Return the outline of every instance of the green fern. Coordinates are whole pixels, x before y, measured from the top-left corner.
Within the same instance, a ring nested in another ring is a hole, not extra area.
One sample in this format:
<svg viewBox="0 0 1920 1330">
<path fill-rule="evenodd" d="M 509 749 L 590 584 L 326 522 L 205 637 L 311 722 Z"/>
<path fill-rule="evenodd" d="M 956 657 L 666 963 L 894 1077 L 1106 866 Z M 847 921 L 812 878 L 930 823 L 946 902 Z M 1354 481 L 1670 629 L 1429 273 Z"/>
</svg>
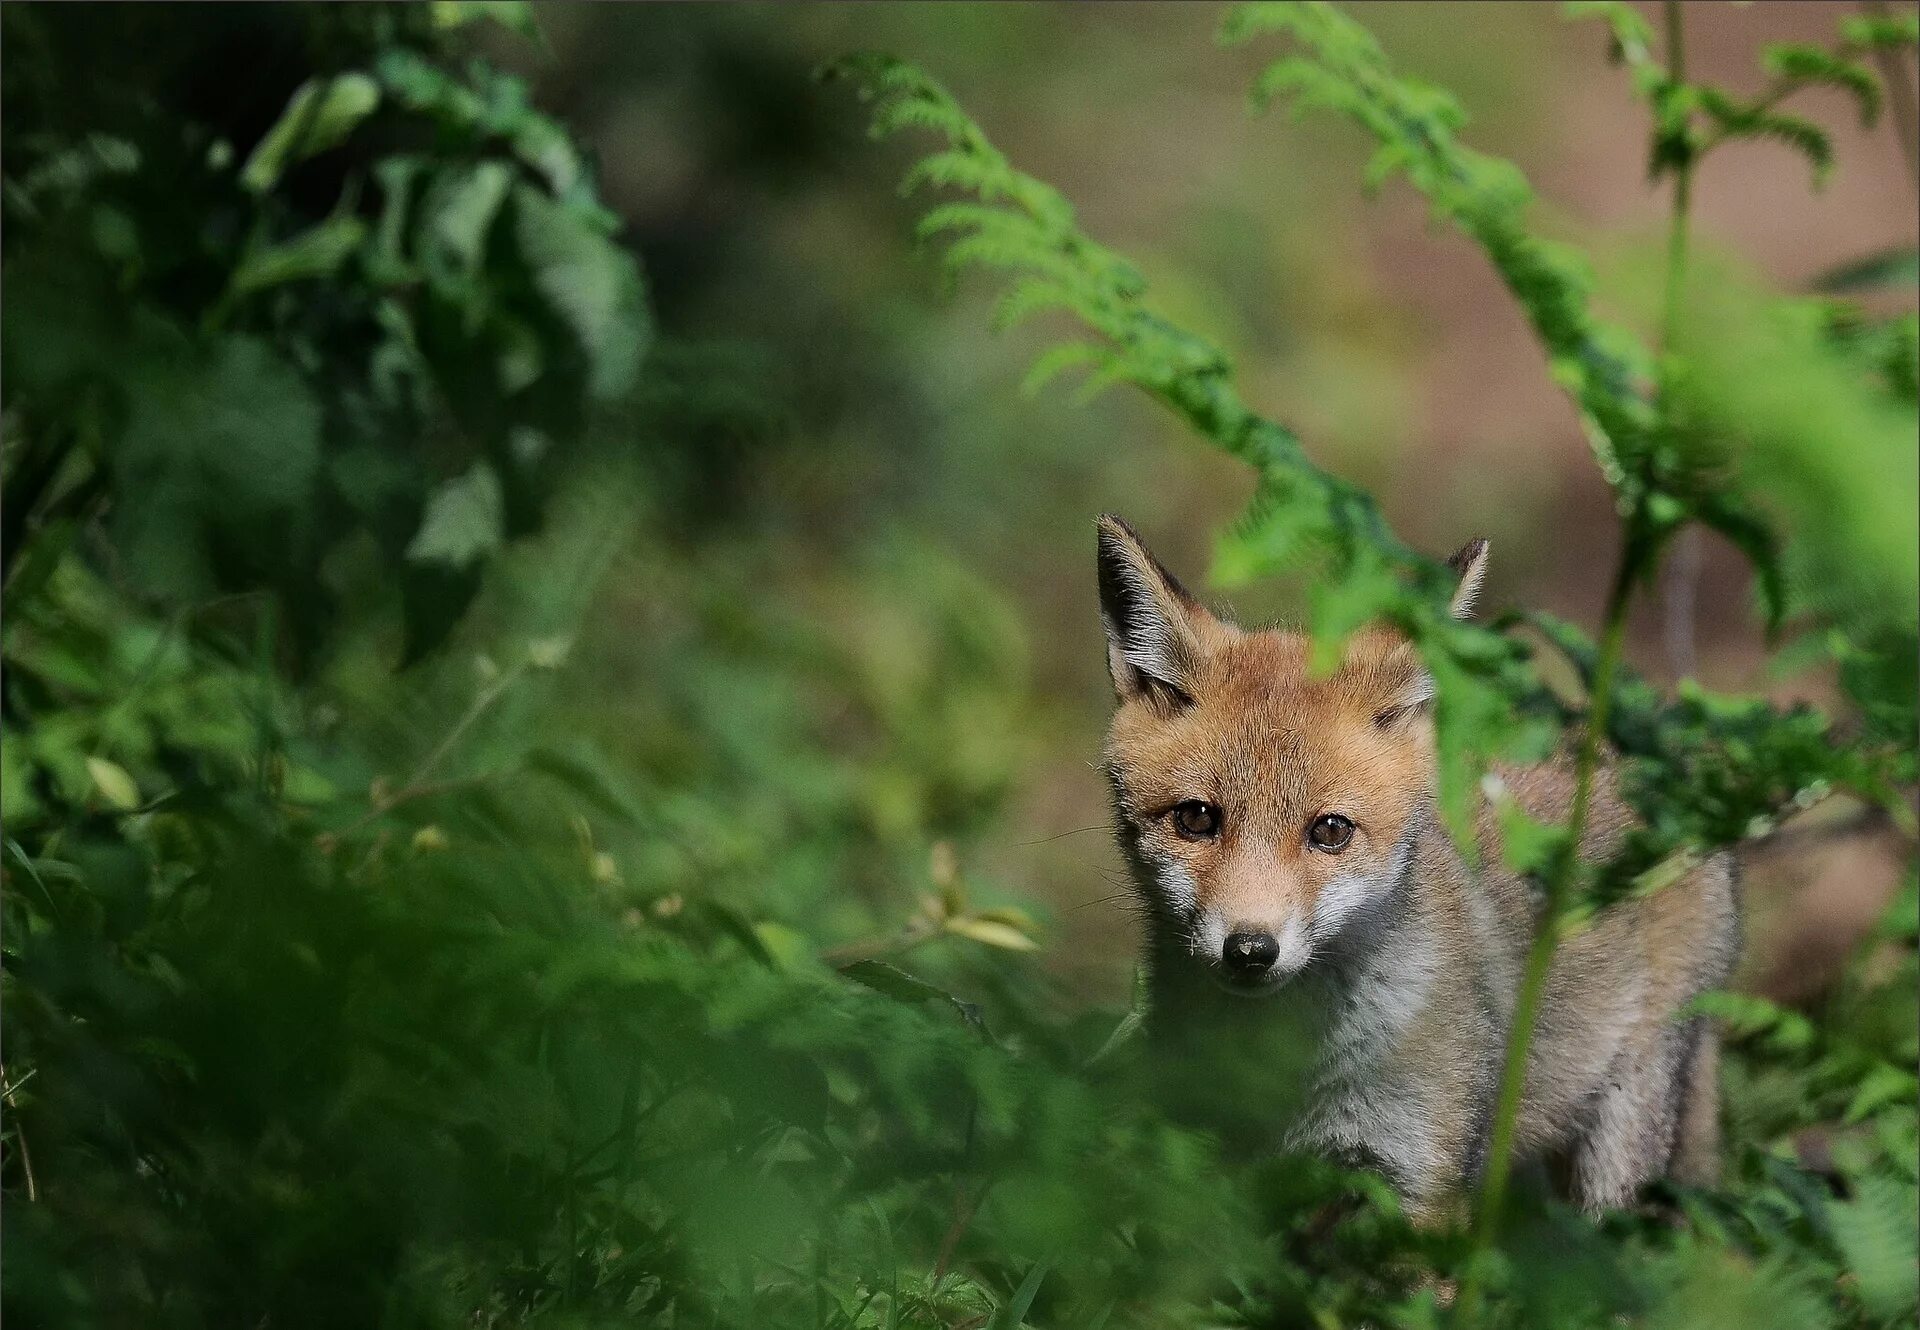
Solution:
<svg viewBox="0 0 1920 1330">
<path fill-rule="evenodd" d="M 1771 139 L 1794 150 L 1809 163 L 1816 186 L 1823 185 L 1834 164 L 1831 140 L 1825 130 L 1803 117 L 1775 110 L 1766 105 L 1739 101 L 1716 89 L 1699 87 L 1693 89 L 1694 100 L 1714 126 L 1714 136 L 1706 141 L 1711 145 L 1736 140 Z"/>
<path fill-rule="evenodd" d="M 1502 742 L 1525 742 L 1514 713 L 1542 713 L 1547 702 L 1516 643 L 1451 622 L 1443 608 L 1451 577 L 1438 563 L 1411 550 L 1390 531 L 1371 495 L 1313 463 L 1295 432 L 1249 408 L 1234 386 L 1232 362 L 1219 346 L 1172 323 L 1153 307 L 1138 269 L 1079 230 L 1071 205 L 1052 188 L 1014 168 L 938 82 L 910 64 L 869 53 L 842 61 L 826 72 L 849 80 L 875 104 L 872 129 L 876 138 L 914 129 L 936 133 L 947 145 L 909 168 L 901 190 L 940 186 L 963 190 L 975 199 L 935 205 L 916 228 L 922 240 L 944 240 L 943 269 L 949 274 L 985 266 L 1011 275 L 994 320 L 1003 329 L 1048 311 L 1069 314 L 1090 336 L 1050 346 L 1037 357 L 1023 385 L 1032 392 L 1067 371 L 1083 371 L 1082 396 L 1129 382 L 1161 401 L 1202 437 L 1255 468 L 1255 498 L 1222 545 L 1216 567 L 1232 582 L 1316 560 L 1320 569 L 1310 611 L 1315 638 L 1330 648 L 1367 618 L 1389 615 L 1425 645 L 1444 692 L 1440 718 L 1444 798 L 1451 826 L 1465 831 L 1475 766 Z M 1571 253 L 1542 247 L 1522 261 L 1537 266 L 1571 263 Z M 1430 89 L 1428 114 L 1445 118 L 1449 99 Z M 1319 76 L 1304 65 L 1296 73 L 1305 88 Z M 1320 81 L 1328 96 L 1338 95 L 1338 80 Z"/>
<path fill-rule="evenodd" d="M 1798 43 L 1781 43 L 1768 46 L 1762 54 L 1762 66 L 1777 78 L 1794 85 L 1822 85 L 1838 88 L 1850 94 L 1855 100 L 1863 127 L 1871 127 L 1876 123 L 1881 107 L 1881 82 L 1874 73 L 1842 51 L 1830 51 L 1820 47 Z"/>
<path fill-rule="evenodd" d="M 1603 472 L 1631 506 L 1640 506 L 1655 420 L 1647 395 L 1652 359 L 1632 337 L 1597 320 L 1589 311 L 1592 275 L 1576 251 L 1532 235 L 1526 224 L 1533 193 L 1514 164 L 1467 148 L 1457 137 L 1467 118 L 1457 102 L 1435 87 L 1395 77 L 1382 50 L 1367 31 L 1325 3 L 1240 5 L 1230 12 L 1221 35 L 1235 44 L 1271 34 L 1289 38 L 1299 50 L 1269 65 L 1256 79 L 1251 96 L 1260 110 L 1285 97 L 1298 110 L 1316 106 L 1345 114 L 1376 136 L 1381 146 L 1367 169 L 1370 184 L 1398 172 L 1428 199 L 1437 216 L 1454 224 L 1480 244 L 1522 305 L 1547 351 L 1555 380 L 1575 399 Z"/>
<path fill-rule="evenodd" d="M 1920 22 L 1913 14 L 1849 16 L 1840 23 L 1840 40 L 1830 47 L 1795 42 L 1770 44 L 1762 51 L 1761 66 L 1773 79 L 1758 96 L 1739 96 L 1714 86 L 1677 80 L 1653 53 L 1654 27 L 1636 10 L 1618 0 L 1571 0 L 1562 10 L 1571 19 L 1597 19 L 1609 25 L 1613 55 L 1631 69 L 1636 93 L 1651 106 L 1656 122 L 1650 165 L 1654 178 L 1695 163 L 1723 142 L 1769 138 L 1799 153 L 1811 166 L 1816 187 L 1825 183 L 1834 161 L 1827 131 L 1803 117 L 1779 111 L 1780 104 L 1809 87 L 1836 87 L 1853 98 L 1863 127 L 1875 125 L 1883 103 L 1880 77 L 1860 61 L 1862 56 L 1899 50 L 1920 43 Z M 1695 117 L 1705 117 L 1707 127 L 1696 126 Z"/>
</svg>

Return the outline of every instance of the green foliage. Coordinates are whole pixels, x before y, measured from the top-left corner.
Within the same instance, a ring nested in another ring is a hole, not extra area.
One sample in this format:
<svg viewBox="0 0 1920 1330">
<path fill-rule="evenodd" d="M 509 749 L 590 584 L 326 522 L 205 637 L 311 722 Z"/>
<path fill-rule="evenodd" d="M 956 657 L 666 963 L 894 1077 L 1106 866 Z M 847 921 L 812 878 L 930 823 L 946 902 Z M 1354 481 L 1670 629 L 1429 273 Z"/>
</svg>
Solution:
<svg viewBox="0 0 1920 1330">
<path fill-rule="evenodd" d="M 1847 93 L 1854 100 L 1862 126 L 1870 127 L 1878 121 L 1883 96 L 1880 77 L 1862 59 L 1877 53 L 1895 53 L 1920 42 L 1920 24 L 1912 14 L 1844 16 L 1839 25 L 1841 38 L 1829 48 L 1803 43 L 1774 43 L 1763 49 L 1760 64 L 1772 80 L 1759 95 L 1748 97 L 1679 77 L 1654 54 L 1654 28 L 1638 10 L 1620 0 L 1572 0 L 1563 7 L 1570 18 L 1598 18 L 1610 27 L 1612 56 L 1631 70 L 1636 92 L 1648 102 L 1656 118 L 1649 172 L 1655 178 L 1689 169 L 1720 144 L 1739 140 L 1772 139 L 1800 153 L 1812 168 L 1815 185 L 1822 184 L 1834 165 L 1830 136 L 1814 122 L 1778 109 L 1781 103 L 1810 87 L 1831 87 Z"/>
<path fill-rule="evenodd" d="M 438 644 L 478 585 L 478 561 L 536 524 L 543 497 L 585 426 L 587 405 L 628 391 L 650 334 L 640 278 L 565 131 L 529 105 L 521 82 L 477 62 L 458 75 L 443 68 L 444 27 L 419 10 L 376 6 L 311 29 L 297 11 L 260 18 L 256 40 L 304 43 L 332 68 L 302 80 L 250 146 L 247 104 L 218 119 L 149 114 L 149 101 L 163 90 L 218 76 L 191 43 L 166 42 L 143 69 L 151 86 L 81 86 L 89 43 L 140 44 L 148 21 L 136 14 L 9 10 L 9 40 L 47 54 L 39 75 L 9 89 L 5 205 L 9 316 L 3 345 L 8 414 L 6 548 L 60 555 L 64 539 L 29 540 L 40 529 L 70 533 L 159 605 L 256 590 L 274 595 L 294 654 L 310 659 L 330 634 L 367 540 L 396 568 L 410 660 Z M 16 604 L 45 569 L 9 586 Z M 84 128 L 70 125 L 75 104 L 88 107 Z"/>
<path fill-rule="evenodd" d="M 1916 1156 L 1915 893 L 1912 884 L 1835 991 L 1809 1012 L 1719 993 L 1704 1002 L 1731 1038 L 1729 1176 L 1592 1225 L 1527 1192 L 1488 1253 L 1467 1232 L 1410 1230 L 1383 1179 L 1240 1152 L 1266 1105 L 1230 1102 L 1203 1125 L 1137 1043 L 1138 1012 L 1069 1014 L 1028 961 L 1048 929 L 984 869 L 1031 746 L 1027 648 L 999 590 L 910 539 L 878 542 L 860 567 L 807 576 L 779 539 L 725 559 L 686 539 L 727 456 L 780 421 L 766 356 L 737 344 L 654 337 L 645 288 L 575 142 L 509 75 L 461 56 L 481 18 L 537 37 L 519 5 L 236 8 L 242 46 L 279 54 L 232 96 L 220 45 L 130 9 L 6 7 L 4 717 L 5 1302 L 23 1324 L 946 1326 L 1436 1326 L 1463 1321 L 1458 1282 L 1490 1281 L 1484 1322 L 1524 1327 L 1910 1324 Z M 1387 530 L 1376 503 L 1240 397 L 1226 353 L 1160 314 L 1137 267 L 1084 234 L 1063 195 L 1014 167 L 931 77 L 875 56 L 839 68 L 875 101 L 875 130 L 935 133 L 906 186 L 948 191 L 919 224 L 949 270 L 1005 273 L 999 325 L 1066 315 L 1075 338 L 1037 356 L 1029 387 L 1078 368 L 1088 393 L 1132 383 L 1255 475 L 1255 502 L 1217 550 L 1223 580 L 1304 571 L 1321 648 L 1380 613 L 1417 639 L 1437 675 L 1447 810 L 1460 826 L 1487 758 L 1604 728 L 1649 822 L 1619 861 L 1568 881 L 1567 922 L 1841 790 L 1902 818 L 1913 781 L 1912 485 L 1898 443 L 1913 422 L 1912 321 L 1874 322 L 1834 290 L 1817 305 L 1719 281 L 1661 354 L 1591 312 L 1597 282 L 1577 252 L 1535 234 L 1524 177 L 1463 143 L 1464 112 L 1445 92 L 1395 76 L 1377 41 L 1335 9 L 1313 5 L 1237 9 L 1227 34 L 1292 42 L 1255 93 L 1340 110 L 1378 139 L 1372 183 L 1400 175 L 1489 254 L 1582 416 L 1629 526 L 1622 598 L 1686 521 L 1716 526 L 1756 558 L 1765 608 L 1837 669 L 1847 716 L 1647 684 L 1564 623 L 1527 621 L 1586 686 L 1564 698 L 1542 684 L 1518 621 L 1475 629 L 1445 616 L 1450 577 Z M 1654 62 L 1656 36 L 1630 6 L 1596 4 L 1657 113 L 1655 164 L 1697 156 L 1733 123 Z M 1835 52 L 1770 54 L 1782 83 L 1855 85 L 1849 61 L 1912 40 L 1906 19 L 1855 19 Z M 1547 877 L 1566 871 L 1566 831 L 1507 817 L 1508 856 Z M 143 79 L 93 89 L 96 51 L 148 49 Z"/>
</svg>

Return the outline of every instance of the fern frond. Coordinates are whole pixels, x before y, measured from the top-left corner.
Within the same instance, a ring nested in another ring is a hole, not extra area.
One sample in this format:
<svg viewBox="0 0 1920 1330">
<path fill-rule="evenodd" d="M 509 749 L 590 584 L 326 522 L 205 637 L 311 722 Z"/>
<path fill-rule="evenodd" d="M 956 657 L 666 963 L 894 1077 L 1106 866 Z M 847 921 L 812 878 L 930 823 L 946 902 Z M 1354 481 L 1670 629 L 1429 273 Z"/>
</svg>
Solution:
<svg viewBox="0 0 1920 1330">
<path fill-rule="evenodd" d="M 1562 8 L 1564 14 L 1570 20 L 1599 19 L 1608 25 L 1616 57 L 1631 67 L 1637 68 L 1644 64 L 1653 63 L 1654 28 L 1641 12 L 1623 0 L 1569 0 Z"/>
<path fill-rule="evenodd" d="M 917 160 L 907 171 L 905 190 L 932 185 L 969 192 L 975 199 L 940 203 L 919 224 L 922 237 L 951 236 L 943 260 L 950 270 L 981 265 L 1010 272 L 1015 282 L 996 310 L 999 326 L 1010 326 L 1044 309 L 1073 314 L 1099 341 L 1056 348 L 1042 357 L 1027 381 L 1035 387 L 1071 367 L 1093 366 L 1086 387 L 1094 391 L 1116 382 L 1135 382 L 1159 398 L 1217 445 L 1259 467 L 1284 466 L 1297 470 L 1293 489 L 1301 495 L 1288 520 L 1338 536 L 1323 514 L 1334 508 L 1364 513 L 1365 536 L 1392 551 L 1392 561 L 1427 586 L 1436 568 L 1390 536 L 1370 496 L 1312 465 L 1289 430 L 1250 411 L 1232 386 L 1230 361 L 1222 349 L 1162 318 L 1146 302 L 1146 285 L 1135 267 L 1078 230 L 1071 207 L 1058 192 L 1013 168 L 941 87 L 927 75 L 886 57 L 867 55 L 842 62 L 830 72 L 853 79 L 875 103 L 874 129 L 883 136 L 906 128 L 931 130 L 945 139 L 945 146 Z"/>
<path fill-rule="evenodd" d="M 999 205 L 964 202 L 950 202 L 930 208 L 915 226 L 915 237 L 924 240 L 933 239 L 946 232 L 959 231 L 984 231 L 1015 223 L 1029 227 L 1037 226 L 1031 217 Z"/>
<path fill-rule="evenodd" d="M 1642 386 L 1650 377 L 1651 358 L 1636 341 L 1596 320 L 1588 306 L 1588 279 L 1569 251 L 1531 235 L 1526 217 L 1533 197 L 1524 175 L 1510 162 L 1471 150 L 1457 140 L 1466 118 L 1457 102 L 1436 88 L 1396 76 L 1372 35 L 1328 4 L 1271 2 L 1236 6 L 1221 29 L 1224 40 L 1240 42 L 1258 34 L 1280 34 L 1298 47 L 1268 67 L 1254 83 L 1254 103 L 1279 95 L 1308 96 L 1313 104 L 1341 110 L 1381 142 L 1366 172 L 1370 184 L 1402 172 L 1435 212 L 1478 242 L 1527 312 L 1558 379 L 1574 397 L 1596 445 L 1598 459 L 1633 507 L 1652 478 L 1651 437 L 1654 415 Z M 1637 33 L 1630 18 L 1612 15 L 1632 36 Z"/>
<path fill-rule="evenodd" d="M 1763 53 L 1762 66 L 1778 78 L 1797 84 L 1833 86 L 1848 92 L 1855 100 L 1863 127 L 1871 127 L 1877 120 L 1881 106 L 1881 86 L 1878 77 L 1864 65 L 1823 48 L 1799 43 L 1782 43 L 1768 46 Z"/>
<path fill-rule="evenodd" d="M 918 229 L 926 240 L 944 242 L 947 271 L 986 266 L 1009 275 L 995 312 L 995 327 L 1008 328 L 1044 311 L 1069 314 L 1087 334 L 1041 352 L 1022 385 L 1030 393 L 1072 370 L 1086 371 L 1074 394 L 1081 401 L 1116 383 L 1137 384 L 1208 441 L 1255 469 L 1255 499 L 1216 551 L 1215 575 L 1235 582 L 1311 562 L 1310 627 L 1317 643 L 1335 642 L 1364 618 L 1389 616 L 1415 639 L 1441 684 L 1438 736 L 1443 816 L 1458 835 L 1470 823 L 1474 768 L 1508 741 L 1550 724 L 1565 708 L 1543 692 L 1518 642 L 1454 623 L 1441 609 L 1448 576 L 1393 536 L 1370 495 L 1315 465 L 1292 430 L 1252 409 L 1239 395 L 1226 352 L 1156 312 L 1139 271 L 1080 230 L 1064 196 L 1014 168 L 932 79 L 880 57 L 848 64 L 876 104 L 875 127 L 931 129 L 942 142 L 908 172 L 909 185 L 944 183 L 972 196 L 931 206 Z M 1716 492 L 1675 431 L 1665 427 L 1653 400 L 1652 356 L 1635 336 L 1594 317 L 1591 273 L 1583 254 L 1529 230 L 1533 191 L 1517 166 L 1460 142 L 1465 113 L 1444 91 L 1396 76 L 1372 36 L 1328 5 L 1271 3 L 1237 7 L 1223 29 L 1230 39 L 1277 32 L 1297 45 L 1265 71 L 1252 93 L 1335 107 L 1373 134 L 1379 145 L 1368 170 L 1375 181 L 1400 172 L 1427 198 L 1434 213 L 1477 241 L 1522 306 L 1545 352 L 1552 375 L 1574 401 L 1596 457 L 1629 520 L 1628 538 L 1645 551 L 1684 519 L 1702 520 L 1734 538 L 1755 562 L 1769 603 L 1778 606 L 1776 540 L 1755 515 Z M 1658 835 L 1681 843 L 1720 844 L 1784 797 L 1773 782 L 1743 778 L 1690 799 L 1675 791 Z M 1777 716 L 1762 707 L 1738 713 L 1743 743 L 1778 726 L 1778 748 L 1821 779 L 1852 787 L 1857 774 L 1814 758 L 1830 752 L 1819 717 Z M 1643 755 L 1685 773 L 1687 755 L 1721 731 L 1691 713 L 1648 732 L 1664 737 Z M 1650 687 L 1622 674 L 1614 701 L 1621 714 L 1655 714 Z M 1591 644 L 1569 629 L 1549 639 L 1572 656 L 1595 654 Z M 1713 93 L 1687 86 L 1682 91 L 1710 115 Z M 1752 122 L 1754 113 L 1721 97 L 1720 113 Z M 911 99 L 919 109 L 907 116 L 889 114 L 892 98 Z"/>
<path fill-rule="evenodd" d="M 909 196 L 926 187 L 966 188 L 988 202 L 1007 194 L 1008 170 L 1003 160 L 996 160 L 998 154 L 990 155 L 956 148 L 932 154 L 918 161 L 903 178 L 899 191 L 902 196 Z"/>
<path fill-rule="evenodd" d="M 1781 143 L 1799 153 L 1809 163 L 1816 188 L 1824 185 L 1832 170 L 1834 159 L 1830 136 L 1817 124 L 1798 116 L 1777 112 L 1770 112 L 1748 121 L 1743 137 L 1769 138 Z"/>
<path fill-rule="evenodd" d="M 996 304 L 992 325 L 997 333 L 1009 331 L 1038 314 L 1051 311 L 1073 312 L 1083 298 L 1071 289 L 1059 283 L 1040 278 L 1023 278 L 1017 280 Z"/>
<path fill-rule="evenodd" d="M 1902 49 L 1920 44 L 1920 14 L 1909 12 L 1900 14 L 1868 14 L 1849 16 L 1841 21 L 1841 34 L 1846 42 L 1867 51 Z"/>
<path fill-rule="evenodd" d="M 1465 835 L 1476 766 L 1513 726 L 1511 699 L 1539 691 L 1520 647 L 1500 639 L 1463 648 L 1488 634 L 1453 622 L 1443 609 L 1452 578 L 1438 563 L 1416 554 L 1392 534 L 1371 495 L 1313 464 L 1293 431 L 1249 408 L 1234 386 L 1232 364 L 1222 348 L 1164 318 L 1149 304 L 1146 283 L 1134 266 L 1078 229 L 1071 206 L 1058 192 L 1013 168 L 933 80 L 882 56 L 845 61 L 832 72 L 853 78 L 875 105 L 875 132 L 931 131 L 944 143 L 909 168 L 904 189 L 941 185 L 973 196 L 931 208 L 917 228 L 923 239 L 945 240 L 944 269 L 988 267 L 1009 273 L 1010 285 L 996 307 L 995 326 L 1004 329 L 1044 311 L 1070 314 L 1091 336 L 1046 349 L 1035 361 L 1022 387 L 1033 392 L 1071 370 L 1087 370 L 1073 395 L 1081 402 L 1118 383 L 1134 384 L 1164 404 L 1206 440 L 1255 468 L 1256 500 L 1216 560 L 1216 573 L 1236 580 L 1260 575 L 1313 554 L 1323 575 L 1314 602 L 1314 632 L 1332 642 L 1365 617 L 1390 616 L 1420 641 L 1447 676 L 1452 700 L 1442 714 L 1443 798 L 1449 825 Z M 1447 141 L 1465 117 L 1439 89 L 1408 87 L 1400 111 L 1415 120 L 1423 141 Z M 1270 86 L 1299 95 L 1318 91 L 1353 113 L 1369 109 L 1348 83 L 1302 63 L 1292 74 L 1276 75 Z M 1309 15 L 1303 20 L 1356 60 L 1379 56 L 1364 30 Z M 1518 174 L 1477 167 L 1485 198 L 1512 199 Z M 1458 730 L 1468 722 L 1477 727 L 1471 745 Z M 1407 164 L 1426 170 L 1426 160 L 1414 153 Z"/>
<path fill-rule="evenodd" d="M 1020 385 L 1020 391 L 1025 395 L 1034 396 L 1063 373 L 1089 365 L 1099 365 L 1111 357 L 1112 353 L 1104 347 L 1085 341 L 1073 341 L 1054 346 L 1038 355 Z"/>
<path fill-rule="evenodd" d="M 1741 102 L 1711 88 L 1697 88 L 1700 107 L 1716 125 L 1715 141 L 1772 139 L 1793 149 L 1806 158 L 1812 170 L 1816 186 L 1823 183 L 1833 164 L 1831 140 L 1823 129 L 1804 118 L 1773 109 L 1762 103 Z"/>
</svg>

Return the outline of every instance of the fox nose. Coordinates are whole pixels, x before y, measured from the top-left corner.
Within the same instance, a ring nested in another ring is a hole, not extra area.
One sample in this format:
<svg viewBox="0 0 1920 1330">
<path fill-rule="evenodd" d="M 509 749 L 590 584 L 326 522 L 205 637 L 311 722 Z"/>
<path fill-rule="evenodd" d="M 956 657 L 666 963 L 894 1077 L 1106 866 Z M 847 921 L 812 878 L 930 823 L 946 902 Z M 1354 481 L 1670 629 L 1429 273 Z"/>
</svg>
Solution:
<svg viewBox="0 0 1920 1330">
<path fill-rule="evenodd" d="M 1227 937 L 1223 949 L 1223 962 L 1230 973 L 1237 979 L 1255 980 L 1272 968 L 1279 955 L 1279 946 L 1275 937 L 1270 933 L 1241 931 Z"/>
</svg>

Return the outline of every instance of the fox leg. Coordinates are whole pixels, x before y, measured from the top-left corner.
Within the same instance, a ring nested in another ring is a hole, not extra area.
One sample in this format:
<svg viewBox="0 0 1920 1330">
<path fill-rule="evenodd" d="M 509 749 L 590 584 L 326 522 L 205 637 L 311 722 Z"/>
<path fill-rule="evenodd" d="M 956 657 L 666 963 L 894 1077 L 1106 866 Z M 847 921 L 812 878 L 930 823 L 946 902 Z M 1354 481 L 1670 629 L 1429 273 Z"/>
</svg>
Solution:
<svg viewBox="0 0 1920 1330">
<path fill-rule="evenodd" d="M 1699 1021 L 1689 1021 L 1677 1026 L 1663 1024 L 1646 1030 L 1643 1037 L 1630 1040 L 1610 1064 L 1581 1135 L 1573 1143 L 1570 1162 L 1572 1199 L 1590 1214 L 1631 1204 L 1643 1186 L 1666 1173 L 1674 1158 L 1683 1103 L 1688 1097 L 1690 1074 L 1697 1065 L 1696 1049 L 1704 1029 Z"/>
<path fill-rule="evenodd" d="M 1719 1035 L 1705 1017 L 1697 1017 L 1687 1023 L 1694 1028 L 1689 1056 L 1682 1067 L 1676 1136 L 1669 1172 L 1676 1181 L 1697 1186 L 1710 1186 L 1718 1181 L 1721 1161 L 1719 1062 Z"/>
</svg>

